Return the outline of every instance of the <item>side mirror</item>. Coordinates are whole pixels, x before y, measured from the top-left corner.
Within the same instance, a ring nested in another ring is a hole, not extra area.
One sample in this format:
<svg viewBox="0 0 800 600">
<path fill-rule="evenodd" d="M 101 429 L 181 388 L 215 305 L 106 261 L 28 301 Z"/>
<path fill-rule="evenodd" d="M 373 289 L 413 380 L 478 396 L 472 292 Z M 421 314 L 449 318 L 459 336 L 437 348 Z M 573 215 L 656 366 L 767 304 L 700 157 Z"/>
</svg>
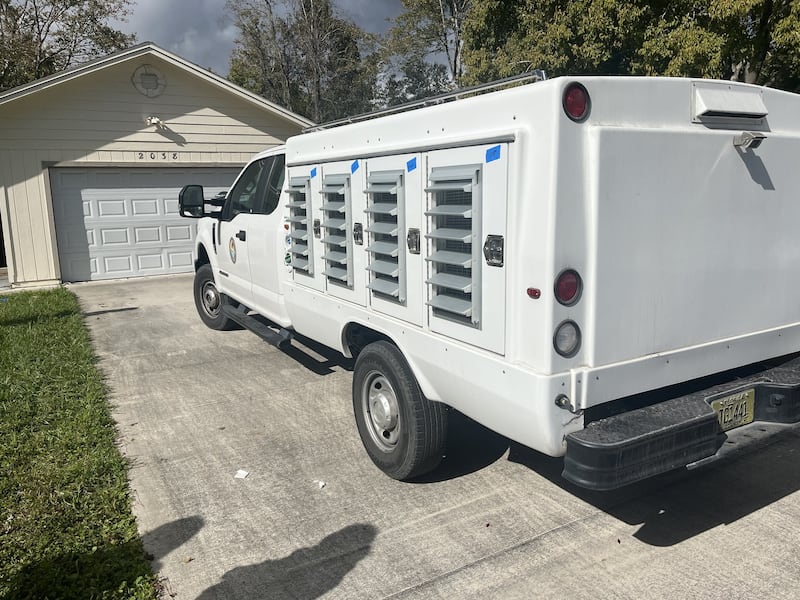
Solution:
<svg viewBox="0 0 800 600">
<path fill-rule="evenodd" d="M 227 191 L 222 191 L 215 196 L 206 202 L 215 207 L 223 207 L 225 203 L 227 195 Z"/>
<path fill-rule="evenodd" d="M 179 193 L 179 213 L 181 217 L 198 218 L 205 216 L 204 207 L 204 193 L 202 185 L 185 185 Z"/>
</svg>

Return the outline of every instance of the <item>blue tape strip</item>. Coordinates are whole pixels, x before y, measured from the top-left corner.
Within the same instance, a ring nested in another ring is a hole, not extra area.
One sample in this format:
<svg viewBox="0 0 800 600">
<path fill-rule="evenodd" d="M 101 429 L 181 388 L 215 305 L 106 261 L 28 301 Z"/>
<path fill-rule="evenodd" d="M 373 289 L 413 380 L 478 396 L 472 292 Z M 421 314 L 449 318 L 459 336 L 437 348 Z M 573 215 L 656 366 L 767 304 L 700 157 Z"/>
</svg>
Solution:
<svg viewBox="0 0 800 600">
<path fill-rule="evenodd" d="M 315 167 L 316 168 L 312 168 L 310 172 L 310 177 L 312 178 L 316 177 L 317 173 L 317 168 Z"/>
<path fill-rule="evenodd" d="M 500 159 L 501 153 L 501 146 L 497 145 L 486 150 L 486 155 L 485 162 L 487 163 L 495 161 Z"/>
<path fill-rule="evenodd" d="M 351 174 L 356 172 L 357 171 L 359 167 L 359 163 L 358 160 L 356 160 L 351 164 L 350 171 L 351 169 Z"/>
<path fill-rule="evenodd" d="M 415 157 L 407 161 L 407 171 L 410 172 L 416 170 L 417 166 L 417 158 Z"/>
</svg>

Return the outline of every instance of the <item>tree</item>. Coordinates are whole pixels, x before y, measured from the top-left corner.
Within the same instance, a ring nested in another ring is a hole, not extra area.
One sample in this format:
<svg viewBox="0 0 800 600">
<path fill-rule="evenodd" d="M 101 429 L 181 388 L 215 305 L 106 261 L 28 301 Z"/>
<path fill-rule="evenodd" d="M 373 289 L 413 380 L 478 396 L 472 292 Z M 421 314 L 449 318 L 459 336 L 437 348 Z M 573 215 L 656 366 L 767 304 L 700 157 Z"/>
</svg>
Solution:
<svg viewBox="0 0 800 600">
<path fill-rule="evenodd" d="M 795 0 L 721 0 L 699 1 L 685 0 L 681 2 L 663 2 L 657 18 L 653 18 L 633 64 L 636 71 L 648 74 L 713 77 L 774 86 L 800 92 L 800 4 Z"/>
<path fill-rule="evenodd" d="M 464 71 L 464 64 L 462 58 L 463 35 L 464 22 L 473 6 L 482 4 L 471 0 L 401 0 L 405 10 L 397 18 L 390 32 L 388 46 L 391 53 L 408 59 L 422 60 L 431 56 L 441 56 L 445 58 L 451 79 L 459 84 Z"/>
<path fill-rule="evenodd" d="M 229 79 L 234 82 L 317 122 L 335 119 L 369 110 L 378 63 L 372 38 L 357 26 L 338 17 L 330 0 L 228 0 L 227 7 L 241 33 L 231 57 Z"/>
<path fill-rule="evenodd" d="M 0 0 L 0 90 L 18 86 L 63 70 L 75 65 L 129 46 L 134 42 L 135 37 L 124 34 L 109 25 L 111 21 L 124 19 L 129 13 L 130 0 Z"/>
<path fill-rule="evenodd" d="M 465 43 L 464 58 L 470 84 L 523 73 L 536 69 L 543 69 L 550 75 L 570 73 L 630 73 L 631 59 L 636 47 L 641 45 L 641 28 L 647 12 L 646 3 L 611 0 L 579 0 L 567 2 L 524 0 L 487 0 L 473 10 L 465 26 Z"/>
<path fill-rule="evenodd" d="M 228 2 L 227 7 L 233 14 L 235 24 L 239 30 L 240 35 L 230 57 L 230 69 L 228 78 L 239 85 L 288 108 L 297 111 L 292 101 L 298 94 L 297 89 L 293 89 L 297 68 L 293 63 L 293 45 L 288 22 L 282 17 L 275 14 L 272 1 L 266 0 L 245 0 L 238 2 Z"/>
<path fill-rule="evenodd" d="M 390 107 L 443 93 L 451 89 L 451 84 L 446 66 L 438 63 L 429 63 L 418 57 L 413 56 L 405 59 L 397 71 L 386 74 L 382 83 L 378 88 L 377 103 L 382 107 Z"/>
<path fill-rule="evenodd" d="M 800 83 L 800 3 L 795 0 L 689 0 L 667 1 L 574 0 L 569 2 L 526 0 L 486 0 L 471 11 L 464 27 L 464 59 L 468 82 L 475 83 L 540 68 L 552 75 L 569 74 L 637 74 L 706 77 L 737 80 L 798 90 Z"/>
</svg>

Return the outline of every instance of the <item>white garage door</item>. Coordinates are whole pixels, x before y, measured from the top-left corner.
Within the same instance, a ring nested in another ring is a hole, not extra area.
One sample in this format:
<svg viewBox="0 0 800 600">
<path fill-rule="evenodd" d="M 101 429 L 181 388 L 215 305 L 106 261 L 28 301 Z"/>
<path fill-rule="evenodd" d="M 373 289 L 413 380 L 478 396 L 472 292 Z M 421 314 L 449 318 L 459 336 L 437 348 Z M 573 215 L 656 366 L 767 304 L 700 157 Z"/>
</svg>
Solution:
<svg viewBox="0 0 800 600">
<path fill-rule="evenodd" d="M 95 169 L 59 168 L 50 170 L 50 176 L 62 281 L 83 281 L 185 272 L 192 270 L 191 252 L 196 232 L 196 221 L 178 216 L 178 191 L 187 183 L 203 184 L 208 197 L 228 188 L 240 169 L 234 168 L 99 168 Z"/>
</svg>

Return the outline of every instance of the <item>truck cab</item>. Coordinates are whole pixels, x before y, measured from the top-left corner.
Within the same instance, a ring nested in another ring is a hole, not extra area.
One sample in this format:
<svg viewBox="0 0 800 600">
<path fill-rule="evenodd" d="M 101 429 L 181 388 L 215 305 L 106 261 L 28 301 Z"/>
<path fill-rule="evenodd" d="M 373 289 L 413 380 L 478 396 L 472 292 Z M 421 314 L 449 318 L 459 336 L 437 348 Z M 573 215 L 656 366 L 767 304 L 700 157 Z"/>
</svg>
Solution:
<svg viewBox="0 0 800 600">
<path fill-rule="evenodd" d="M 284 284 L 292 270 L 286 262 L 289 233 L 284 223 L 283 206 L 287 201 L 287 195 L 284 191 L 285 167 L 285 150 L 282 145 L 258 154 L 245 166 L 225 196 L 206 200 L 201 185 L 187 185 L 180 193 L 181 216 L 199 218 L 195 262 L 196 271 L 207 264 L 212 276 L 199 283 L 202 290 L 200 314 L 217 328 L 229 328 L 230 322 L 222 315 L 221 307 L 227 298 L 246 306 L 285 328 L 290 324 L 284 301 Z"/>
</svg>

